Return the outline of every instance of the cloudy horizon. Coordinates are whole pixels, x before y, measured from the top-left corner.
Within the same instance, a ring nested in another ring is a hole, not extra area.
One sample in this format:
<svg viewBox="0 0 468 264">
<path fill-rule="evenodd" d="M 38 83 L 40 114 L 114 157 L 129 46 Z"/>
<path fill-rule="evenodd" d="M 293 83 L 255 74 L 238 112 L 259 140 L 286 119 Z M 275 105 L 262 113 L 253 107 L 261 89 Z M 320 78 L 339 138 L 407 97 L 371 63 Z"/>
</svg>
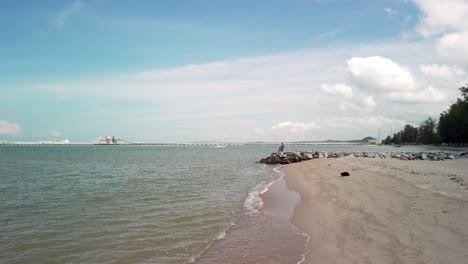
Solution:
<svg viewBox="0 0 468 264">
<path fill-rule="evenodd" d="M 37 6 L 14 3 L 0 3 L 4 32 L 8 32 L 0 44 L 0 56 L 3 62 L 0 83 L 0 140 L 19 141 L 65 139 L 76 142 L 90 142 L 101 136 L 113 135 L 133 142 L 242 141 L 307 141 L 359 139 L 368 136 L 376 137 L 379 129 L 383 138 L 407 124 L 417 125 L 428 117 L 436 118 L 460 97 L 458 88 L 468 83 L 468 2 L 463 0 L 351 1 L 294 1 L 288 4 L 280 2 L 213 2 L 209 1 L 160 3 L 128 1 L 114 2 L 82 1 L 66 1 L 61 5 L 47 1 Z"/>
</svg>

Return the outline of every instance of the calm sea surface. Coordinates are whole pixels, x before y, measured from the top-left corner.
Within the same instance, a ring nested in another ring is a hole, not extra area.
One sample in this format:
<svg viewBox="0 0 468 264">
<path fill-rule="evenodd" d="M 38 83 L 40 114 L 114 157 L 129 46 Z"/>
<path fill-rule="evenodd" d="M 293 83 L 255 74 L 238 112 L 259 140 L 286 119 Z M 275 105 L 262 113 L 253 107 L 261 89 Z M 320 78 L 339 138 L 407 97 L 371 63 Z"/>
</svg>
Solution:
<svg viewBox="0 0 468 264">
<path fill-rule="evenodd" d="M 260 209 L 262 201 L 257 194 L 267 191 L 270 184 L 283 176 L 277 167 L 254 163 L 276 150 L 276 146 L 228 146 L 224 148 L 207 146 L 0 146 L 0 263 L 244 263 L 298 263 L 305 252 L 305 243 L 308 238 L 289 223 L 288 219 Z M 306 150 L 392 151 L 396 149 L 356 146 L 286 146 L 290 149 Z"/>
</svg>

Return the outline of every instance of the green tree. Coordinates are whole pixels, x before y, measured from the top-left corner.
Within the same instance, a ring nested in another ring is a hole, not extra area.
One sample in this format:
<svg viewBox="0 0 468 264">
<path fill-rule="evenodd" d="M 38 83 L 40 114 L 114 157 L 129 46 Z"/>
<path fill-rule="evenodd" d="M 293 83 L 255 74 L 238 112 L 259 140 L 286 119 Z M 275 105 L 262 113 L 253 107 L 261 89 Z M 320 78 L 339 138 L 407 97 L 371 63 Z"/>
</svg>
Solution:
<svg viewBox="0 0 468 264">
<path fill-rule="evenodd" d="M 404 143 L 414 143 L 417 141 L 418 135 L 418 130 L 417 128 L 410 125 L 411 124 L 406 124 L 404 128 L 401 132 L 401 141 Z"/>
<path fill-rule="evenodd" d="M 384 143 L 386 145 L 392 144 L 391 143 L 392 139 L 390 135 L 388 135 L 385 140 Z"/>
<path fill-rule="evenodd" d="M 418 142 L 422 144 L 439 144 L 440 142 L 440 137 L 436 132 L 437 124 L 435 120 L 430 117 L 423 121 L 420 125 L 418 131 L 418 133 L 419 137 Z"/>
<path fill-rule="evenodd" d="M 468 143 L 468 86 L 459 88 L 463 98 L 458 100 L 450 106 L 448 110 L 441 113 L 439 119 L 439 123 L 437 129 L 442 141 L 441 142 L 458 144 L 463 143 Z"/>
<path fill-rule="evenodd" d="M 466 102 L 468 102 L 468 84 L 467 82 L 466 86 L 463 86 L 459 88 L 460 91 L 463 97 L 463 101 Z"/>
<path fill-rule="evenodd" d="M 401 131 L 396 133 L 395 133 L 392 139 L 391 143 L 397 144 L 401 144 L 402 142 L 401 137 L 402 139 L 401 135 Z"/>
</svg>

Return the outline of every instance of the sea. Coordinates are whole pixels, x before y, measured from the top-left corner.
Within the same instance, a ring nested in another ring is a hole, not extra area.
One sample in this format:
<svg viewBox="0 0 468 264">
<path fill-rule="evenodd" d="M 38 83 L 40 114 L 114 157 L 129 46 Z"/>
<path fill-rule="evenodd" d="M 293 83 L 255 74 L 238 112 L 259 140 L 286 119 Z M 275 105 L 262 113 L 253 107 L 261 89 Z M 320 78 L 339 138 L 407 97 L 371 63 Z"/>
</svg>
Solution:
<svg viewBox="0 0 468 264">
<path fill-rule="evenodd" d="M 160 264 L 211 263 L 302 263 L 308 251 L 307 242 L 311 238 L 291 223 L 295 207 L 300 201 L 298 194 L 287 189 L 281 166 L 260 164 L 256 162 L 276 151 L 277 145 L 230 145 L 223 147 L 204 145 L 178 146 L 95 146 L 91 145 L 43 146 L 25 146 L 1 145 L 0 150 L 0 263 L 156 263 Z M 385 149 L 368 146 L 293 145 L 286 146 L 286 150 L 367 151 L 395 151 L 394 147 Z"/>
</svg>

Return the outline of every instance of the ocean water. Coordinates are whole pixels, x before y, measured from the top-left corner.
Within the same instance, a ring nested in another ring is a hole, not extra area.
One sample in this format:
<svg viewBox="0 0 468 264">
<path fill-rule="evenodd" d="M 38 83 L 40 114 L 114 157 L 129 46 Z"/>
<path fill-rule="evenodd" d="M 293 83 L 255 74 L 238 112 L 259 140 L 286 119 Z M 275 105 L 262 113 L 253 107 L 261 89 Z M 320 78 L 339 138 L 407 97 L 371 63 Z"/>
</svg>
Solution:
<svg viewBox="0 0 468 264">
<path fill-rule="evenodd" d="M 276 146 L 228 146 L 224 148 L 216 148 L 212 146 L 0 146 L 0 263 L 7 263 L 267 263 L 300 263 L 307 251 L 306 242 L 309 237 L 289 223 L 295 205 L 300 201 L 281 184 L 281 166 L 267 166 L 255 162 L 276 150 Z M 376 150 L 376 147 L 356 146 L 287 146 L 287 149 L 316 150 Z M 393 149 L 379 149 L 387 152 Z"/>
</svg>

